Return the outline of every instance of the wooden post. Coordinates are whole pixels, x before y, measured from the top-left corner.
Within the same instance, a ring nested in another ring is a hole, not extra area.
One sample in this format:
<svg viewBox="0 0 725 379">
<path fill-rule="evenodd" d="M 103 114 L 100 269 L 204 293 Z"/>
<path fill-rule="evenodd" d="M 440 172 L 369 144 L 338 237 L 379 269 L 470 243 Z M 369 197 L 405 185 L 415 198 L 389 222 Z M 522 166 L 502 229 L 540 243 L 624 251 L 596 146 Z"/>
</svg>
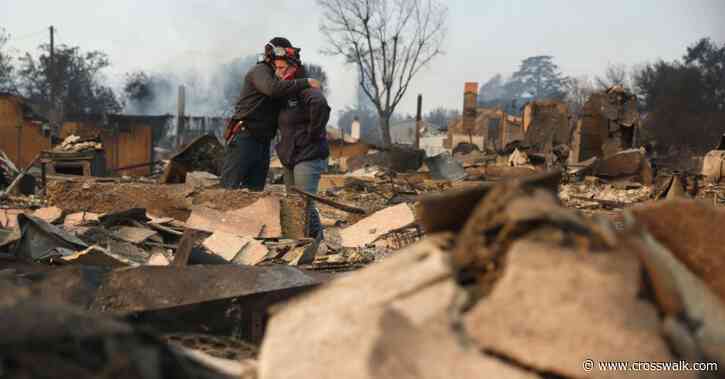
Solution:
<svg viewBox="0 0 725 379">
<path fill-rule="evenodd" d="M 422 94 L 419 94 L 417 98 L 417 108 L 415 128 L 415 140 L 414 145 L 415 149 L 420 149 L 420 133 L 422 122 Z"/>
<path fill-rule="evenodd" d="M 171 266 L 180 267 L 188 266 L 187 265 L 196 241 L 197 236 L 197 232 L 191 229 L 186 228 L 183 233 L 182 237 L 176 250 L 174 254 L 174 258 L 172 262 L 171 261 Z"/>
<path fill-rule="evenodd" d="M 185 100 L 185 87 L 181 84 L 178 89 L 177 110 L 177 129 L 176 144 L 178 150 L 183 142 L 182 136 L 184 129 Z"/>
</svg>

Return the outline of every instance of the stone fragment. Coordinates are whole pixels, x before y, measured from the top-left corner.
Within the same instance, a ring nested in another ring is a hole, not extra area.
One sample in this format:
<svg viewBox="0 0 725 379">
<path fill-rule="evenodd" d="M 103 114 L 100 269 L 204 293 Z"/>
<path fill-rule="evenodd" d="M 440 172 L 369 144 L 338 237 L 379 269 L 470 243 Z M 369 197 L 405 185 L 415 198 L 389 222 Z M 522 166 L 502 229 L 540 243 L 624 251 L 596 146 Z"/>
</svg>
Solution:
<svg viewBox="0 0 725 379">
<path fill-rule="evenodd" d="M 60 208 L 56 207 L 44 207 L 46 208 L 41 208 L 35 211 L 33 215 L 51 224 L 55 223 L 61 219 L 63 212 Z"/>
<path fill-rule="evenodd" d="M 234 263 L 245 265 L 255 265 L 263 261 L 267 255 L 269 251 L 267 247 L 263 243 L 259 241 L 254 239 L 250 239 L 249 241 L 243 248 L 232 260 L 233 264 Z"/>
<path fill-rule="evenodd" d="M 508 252 L 503 275 L 490 295 L 479 302 L 464 317 L 465 330 L 479 349 L 490 351 L 541 372 L 548 372 L 565 377 L 583 377 L 582 364 L 587 358 L 600 361 L 624 361 L 632 359 L 663 362 L 674 360 L 661 334 L 661 326 L 655 306 L 638 298 L 641 268 L 637 257 L 632 254 L 616 252 L 583 255 L 573 250 L 563 249 L 555 245 L 525 241 L 514 243 Z M 651 377 L 674 377 L 672 372 L 651 372 Z M 602 372 L 593 372 L 592 376 L 603 376 Z"/>
<path fill-rule="evenodd" d="M 361 247 L 371 243 L 379 237 L 393 230 L 401 228 L 414 222 L 416 217 L 409 206 L 402 202 L 401 204 L 381 210 L 361 220 L 357 223 L 340 231 L 343 246 L 348 247 Z"/>
<path fill-rule="evenodd" d="M 249 237 L 241 237 L 222 231 L 216 231 L 211 236 L 204 240 L 203 246 L 213 253 L 222 257 L 228 261 L 232 261 L 253 238 Z"/>
<path fill-rule="evenodd" d="M 63 226 L 67 228 L 72 228 L 90 224 L 95 224 L 99 222 L 99 215 L 95 213 L 87 212 L 79 212 L 68 215 L 65 218 Z"/>
<path fill-rule="evenodd" d="M 186 226 L 193 229 L 205 231 L 213 233 L 219 230 L 241 237 L 259 237 L 257 236 L 272 238 L 281 236 L 280 209 L 279 198 L 270 196 L 261 199 L 249 206 L 238 210 L 223 212 L 215 210 L 210 208 L 198 206 L 193 208 L 190 216 L 186 222 Z"/>
<path fill-rule="evenodd" d="M 122 226 L 118 228 L 113 232 L 115 236 L 122 240 L 135 244 L 139 244 L 154 236 L 159 235 L 154 231 L 149 229 L 137 227 Z"/>
</svg>

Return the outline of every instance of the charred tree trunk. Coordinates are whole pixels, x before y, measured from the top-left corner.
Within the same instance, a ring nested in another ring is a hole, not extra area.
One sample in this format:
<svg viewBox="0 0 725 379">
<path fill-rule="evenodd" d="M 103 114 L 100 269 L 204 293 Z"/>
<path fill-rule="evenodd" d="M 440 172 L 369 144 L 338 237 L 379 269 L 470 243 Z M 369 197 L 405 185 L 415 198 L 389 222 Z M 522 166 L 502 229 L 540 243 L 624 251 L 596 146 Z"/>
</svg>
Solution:
<svg viewBox="0 0 725 379">
<path fill-rule="evenodd" d="M 383 145 L 383 147 L 390 147 L 392 141 L 390 131 L 390 114 L 379 114 L 380 122 L 379 120 L 381 134 Z"/>
</svg>

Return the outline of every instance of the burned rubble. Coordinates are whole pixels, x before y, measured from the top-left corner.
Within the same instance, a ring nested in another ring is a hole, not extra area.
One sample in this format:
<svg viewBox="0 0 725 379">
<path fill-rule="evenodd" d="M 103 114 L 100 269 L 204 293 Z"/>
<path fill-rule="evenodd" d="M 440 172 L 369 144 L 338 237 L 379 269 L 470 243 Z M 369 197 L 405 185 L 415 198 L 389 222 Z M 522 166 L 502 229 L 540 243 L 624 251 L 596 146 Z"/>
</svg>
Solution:
<svg viewBox="0 0 725 379">
<path fill-rule="evenodd" d="M 724 217 L 725 187 L 721 185 L 722 147 L 707 155 L 700 170 L 674 170 L 654 163 L 647 150 L 636 145 L 638 118 L 630 96 L 615 88 L 592 97 L 589 106 L 600 109 L 577 120 L 556 102 L 529 103 L 521 121 L 496 109 L 467 112 L 451 135 L 462 142 L 442 154 L 426 157 L 415 148 L 349 149 L 330 158 L 336 171 L 322 175 L 319 193 L 312 194 L 271 183 L 261 192 L 222 189 L 219 183 L 221 144 L 211 134 L 194 139 L 169 157 L 157 176 L 96 176 L 97 171 L 50 175 L 43 167 L 62 164 L 59 153 L 72 158 L 106 149 L 98 140 L 70 137 L 32 163 L 43 169 L 18 168 L 5 154 L 0 154 L 6 180 L 0 209 L 0 312 L 5 354 L 0 354 L 0 372 L 17 378 L 38 375 L 37 359 L 54 365 L 62 376 L 96 377 L 395 378 L 562 378 L 615 377 L 614 373 L 581 370 L 583 361 L 709 362 L 715 366 L 699 377 L 722 377 L 717 367 L 725 361 L 725 249 L 718 239 L 719 218 Z M 319 210 L 325 238 L 310 237 L 305 208 L 313 200 Z M 477 136 L 480 124 L 501 119 L 496 135 Z M 35 178 L 31 195 L 10 184 L 25 175 Z M 617 126 L 610 140 L 594 140 L 602 123 Z M 650 377 L 697 377 L 691 372 L 655 372 Z"/>
</svg>

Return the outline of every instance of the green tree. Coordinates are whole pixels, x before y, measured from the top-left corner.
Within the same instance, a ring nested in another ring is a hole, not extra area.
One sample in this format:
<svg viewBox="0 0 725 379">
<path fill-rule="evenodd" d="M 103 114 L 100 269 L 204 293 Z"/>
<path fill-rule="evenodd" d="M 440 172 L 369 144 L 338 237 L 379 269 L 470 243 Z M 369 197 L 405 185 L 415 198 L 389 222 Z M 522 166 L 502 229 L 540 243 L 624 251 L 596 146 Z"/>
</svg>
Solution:
<svg viewBox="0 0 725 379">
<path fill-rule="evenodd" d="M 725 130 L 725 45 L 718 46 L 708 39 L 701 39 L 687 49 L 682 61 L 675 60 L 670 62 L 661 60 L 644 66 L 634 74 L 635 88 L 643 109 L 649 113 L 644 124 L 649 133 L 663 146 L 685 146 L 700 152 L 704 152 L 712 148 Z"/>
<path fill-rule="evenodd" d="M 546 55 L 529 57 L 523 60 L 518 71 L 516 71 L 506 85 L 508 92 L 515 98 L 525 96 L 529 96 L 535 99 L 542 99 L 546 98 L 555 99 L 563 99 L 566 93 L 565 88 L 567 78 L 562 75 L 557 65 L 553 63 L 553 57 Z"/>
<path fill-rule="evenodd" d="M 702 100 L 709 109 L 725 110 L 725 43 L 719 46 L 708 38 L 702 38 L 694 44 L 687 48 L 687 52 L 683 58 L 686 65 L 696 67 L 700 73 L 704 92 Z"/>
<path fill-rule="evenodd" d="M 4 29 L 0 27 L 0 92 L 9 92 L 13 93 L 17 91 L 13 74 L 14 70 L 12 62 L 12 58 L 9 53 L 5 51 L 5 47 L 9 39 L 9 35 Z"/>
<path fill-rule="evenodd" d="M 55 46 L 54 63 L 51 64 L 48 44 L 39 46 L 40 54 L 37 58 L 28 53 L 19 59 L 20 63 L 18 71 L 18 88 L 23 95 L 48 110 L 55 108 L 59 112 L 61 119 L 65 115 L 77 115 L 111 113 L 121 112 L 122 107 L 113 90 L 108 86 L 104 85 L 104 78 L 101 71 L 110 65 L 108 57 L 105 53 L 98 51 L 82 52 L 79 47 L 72 47 L 64 45 Z M 54 83 L 56 104 L 51 108 L 51 83 Z"/>
</svg>

